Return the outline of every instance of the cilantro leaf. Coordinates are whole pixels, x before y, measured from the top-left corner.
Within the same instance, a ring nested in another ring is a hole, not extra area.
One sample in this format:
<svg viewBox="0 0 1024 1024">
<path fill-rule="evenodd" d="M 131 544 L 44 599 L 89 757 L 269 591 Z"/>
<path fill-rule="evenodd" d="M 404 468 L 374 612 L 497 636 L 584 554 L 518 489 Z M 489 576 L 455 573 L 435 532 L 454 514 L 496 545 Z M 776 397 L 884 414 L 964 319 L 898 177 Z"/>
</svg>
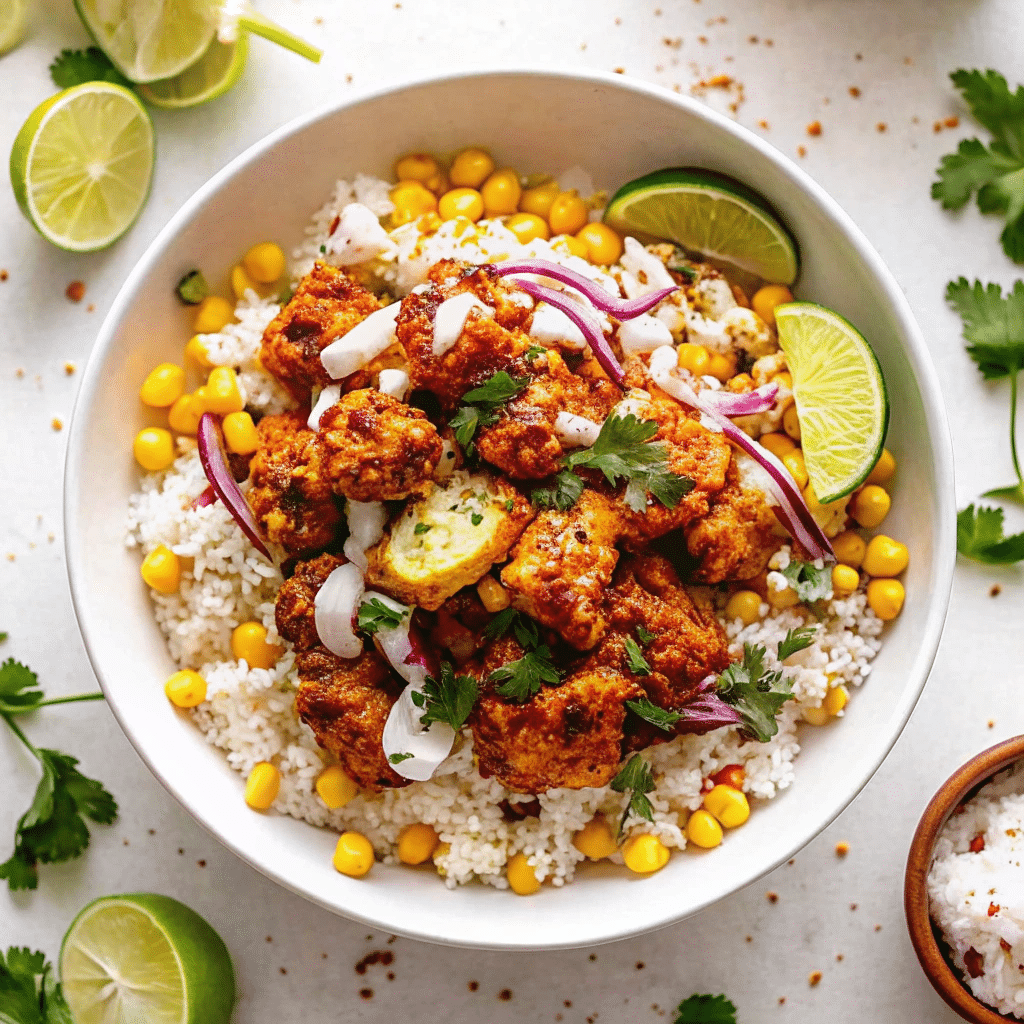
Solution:
<svg viewBox="0 0 1024 1024">
<path fill-rule="evenodd" d="M 479 428 L 493 424 L 499 417 L 499 409 L 508 401 L 527 387 L 531 380 L 530 376 L 514 377 L 504 371 L 498 371 L 481 385 L 465 393 L 462 398 L 462 405 L 449 423 L 459 443 L 468 453 L 472 453 L 472 442 Z"/>
<path fill-rule="evenodd" d="M 412 693 L 413 699 L 425 711 L 419 720 L 425 727 L 435 721 L 446 723 L 457 731 L 464 725 L 475 705 L 478 695 L 478 682 L 470 675 L 455 675 L 452 664 L 446 661 L 441 664 L 439 679 L 427 676 L 422 689 L 422 694 Z"/>
<path fill-rule="evenodd" d="M 817 632 L 817 627 L 811 626 L 802 627 L 789 629 L 785 637 L 778 645 L 777 654 L 779 661 L 783 662 L 791 656 L 809 647 L 814 641 L 814 637 Z"/>
<path fill-rule="evenodd" d="M 627 637 L 625 641 L 625 645 L 627 667 L 635 675 L 642 676 L 651 675 L 651 667 L 644 657 L 637 643 L 632 637 Z"/>
<path fill-rule="evenodd" d="M 371 635 L 375 634 L 381 629 L 390 629 L 397 628 L 402 622 L 409 610 L 407 606 L 401 606 L 400 610 L 393 607 L 378 598 L 374 597 L 360 605 L 357 616 L 357 629 Z"/>
<path fill-rule="evenodd" d="M 463 405 L 448 423 L 451 428 L 460 446 L 470 454 L 472 453 L 472 441 L 481 423 L 481 411 L 475 407 Z"/>
<path fill-rule="evenodd" d="M 511 607 L 500 611 L 483 630 L 484 640 L 491 641 L 501 638 L 511 629 L 520 645 L 526 650 L 536 649 L 540 643 L 540 637 L 537 623 L 527 615 Z"/>
<path fill-rule="evenodd" d="M 681 1002 L 677 1009 L 677 1017 L 674 1024 L 736 1024 L 736 1007 L 724 995 L 696 994 Z"/>
<path fill-rule="evenodd" d="M 1003 510 L 996 508 L 979 506 L 976 511 L 973 503 L 957 514 L 957 549 L 960 554 L 979 562 L 992 565 L 1009 565 L 1024 559 L 1024 531 L 1004 538 L 1003 531 Z"/>
<path fill-rule="evenodd" d="M 546 353 L 547 349 L 543 346 L 534 344 L 530 346 L 523 357 L 527 362 L 531 362 L 538 356 Z"/>
<path fill-rule="evenodd" d="M 938 180 L 932 184 L 932 196 L 948 209 L 960 209 L 976 192 L 979 209 L 984 213 L 998 213 L 1004 216 L 1006 223 L 1001 239 L 1005 253 L 1016 262 L 1024 262 L 1024 86 L 1011 93 L 1004 77 L 995 71 L 959 70 L 950 75 L 953 83 L 961 92 L 975 118 L 994 136 L 988 148 L 978 139 L 963 140 L 956 153 L 943 156 L 938 169 Z"/>
<path fill-rule="evenodd" d="M 104 52 L 96 46 L 81 50 L 64 49 L 53 61 L 49 68 L 52 79 L 59 89 L 63 89 L 93 81 L 100 81 L 114 83 L 130 89 L 132 84 L 113 64 Z"/>
<path fill-rule="evenodd" d="M 610 783 L 612 789 L 618 792 L 629 793 L 629 799 L 619 826 L 620 834 L 631 813 L 653 823 L 653 808 L 646 794 L 654 791 L 655 785 L 650 765 L 637 753 L 632 756 Z"/>
<path fill-rule="evenodd" d="M 962 318 L 964 338 L 968 341 L 967 352 L 976 363 L 986 379 L 996 379 L 1016 373 L 1024 364 L 1024 281 L 1018 280 L 1004 298 L 999 284 L 990 283 L 986 286 L 976 280 L 972 285 L 962 276 L 957 282 L 949 282 L 945 297 Z"/>
<path fill-rule="evenodd" d="M 177 284 L 175 291 L 182 303 L 186 305 L 198 305 L 209 293 L 209 288 L 201 271 L 197 269 L 193 269 L 184 275 Z"/>
<path fill-rule="evenodd" d="M 766 742 L 778 732 L 776 717 L 782 706 L 793 697 L 791 680 L 784 677 L 781 671 L 766 671 L 764 663 L 766 651 L 762 645 L 753 646 L 748 643 L 744 645 L 744 656 L 742 662 L 734 662 L 718 677 L 717 688 L 720 697 L 735 708 L 741 716 L 744 730 L 761 742 Z"/>
<path fill-rule="evenodd" d="M 522 703 L 538 692 L 544 683 L 555 685 L 561 682 L 561 674 L 550 659 L 550 648 L 546 645 L 540 645 L 531 650 L 527 650 L 521 658 L 506 664 L 492 671 L 488 677 L 489 681 L 502 684 L 495 689 L 498 695 Z"/>
<path fill-rule="evenodd" d="M 426 533 L 431 529 L 431 525 L 421 522 L 420 522 L 415 525 L 414 530 L 414 534 L 418 536 Z"/>
<path fill-rule="evenodd" d="M 20 714 L 36 709 L 43 698 L 43 692 L 39 689 L 37 675 L 22 664 L 9 657 L 0 667 L 0 713 Z"/>
<path fill-rule="evenodd" d="M 552 485 L 548 487 L 535 488 L 530 496 L 533 504 L 542 507 L 552 507 L 562 511 L 570 509 L 580 497 L 584 489 L 584 481 L 570 469 L 563 469 L 554 478 Z"/>
<path fill-rule="evenodd" d="M 664 731 L 672 731 L 673 726 L 684 717 L 683 713 L 668 710 L 656 705 L 646 697 L 642 697 L 636 700 L 627 700 L 624 705 L 642 719 Z"/>
<path fill-rule="evenodd" d="M 833 593 L 831 567 L 816 568 L 813 563 L 792 560 L 784 569 L 779 570 L 802 602 L 810 602 L 831 597 Z"/>
<path fill-rule="evenodd" d="M 414 757 L 413 753 L 405 752 L 389 754 L 388 760 L 391 765 L 396 765 Z"/>
<path fill-rule="evenodd" d="M 50 965 L 42 952 L 32 952 L 27 948 L 9 947 L 6 957 L 0 952 L 0 1019 L 19 1024 L 71 1024 L 72 1019 Z"/>
<path fill-rule="evenodd" d="M 656 633 L 651 632 L 641 625 L 638 625 L 635 630 L 638 638 L 644 645 L 650 644 L 652 642 L 656 639 Z"/>
</svg>

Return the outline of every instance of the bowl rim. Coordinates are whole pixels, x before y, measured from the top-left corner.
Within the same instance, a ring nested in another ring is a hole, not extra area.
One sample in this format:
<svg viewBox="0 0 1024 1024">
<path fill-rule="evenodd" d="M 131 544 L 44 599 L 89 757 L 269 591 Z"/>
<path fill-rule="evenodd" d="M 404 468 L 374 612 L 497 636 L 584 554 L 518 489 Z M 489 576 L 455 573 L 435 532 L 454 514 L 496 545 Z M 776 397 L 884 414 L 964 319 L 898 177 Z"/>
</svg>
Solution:
<svg viewBox="0 0 1024 1024">
<path fill-rule="evenodd" d="M 190 815 L 242 860 L 283 887 L 335 913 L 381 928 L 380 921 L 343 907 L 283 874 L 271 858 L 246 849 L 216 823 L 200 816 L 166 776 L 158 771 L 128 724 L 105 679 L 101 659 L 85 627 L 84 552 L 77 539 L 82 525 L 71 495 L 78 494 L 82 458 L 87 444 L 86 412 L 93 404 L 101 381 L 100 364 L 137 289 L 159 257 L 181 229 L 221 186 L 278 144 L 345 109 L 395 94 L 443 83 L 498 78 L 539 77 L 608 87 L 679 107 L 750 148 L 814 203 L 821 214 L 844 238 L 883 293 L 900 330 L 901 346 L 921 393 L 921 405 L 930 440 L 929 456 L 935 467 L 936 499 L 931 600 L 917 653 L 907 677 L 914 680 L 889 718 L 890 728 L 876 754 L 836 808 L 810 835 L 800 836 L 782 855 L 764 864 L 740 888 L 750 885 L 794 856 L 843 812 L 871 779 L 900 736 L 921 695 L 935 658 L 947 611 L 956 556 L 952 442 L 937 373 L 906 296 L 876 250 L 839 204 L 797 164 L 750 130 L 692 98 L 657 85 L 604 71 L 526 65 L 506 68 L 467 68 L 457 72 L 415 76 L 319 107 L 284 124 L 248 147 L 219 170 L 182 205 L 148 246 L 122 285 L 99 331 L 85 369 L 72 415 L 64 473 L 64 544 L 73 608 L 89 659 L 114 717 L 149 770 Z M 642 926 L 616 928 L 612 922 L 603 933 L 577 941 L 552 943 L 450 938 L 432 934 L 429 930 L 388 922 L 383 926 L 405 936 L 431 942 L 488 949 L 523 949 L 576 948 L 618 940 L 662 928 L 704 910 L 724 896 L 702 897 L 683 913 L 653 904 L 650 921 Z"/>
<path fill-rule="evenodd" d="M 920 819 L 909 848 L 904 883 L 904 909 L 910 939 L 922 969 L 935 990 L 951 1008 L 966 1020 L 979 1024 L 1000 1024 L 1019 1020 L 1004 1015 L 976 998 L 950 964 L 938 944 L 930 917 L 927 881 L 939 832 L 955 809 L 971 791 L 981 786 L 997 773 L 1024 757 L 1024 734 L 1000 742 L 976 754 L 954 771 L 931 798 Z"/>
</svg>

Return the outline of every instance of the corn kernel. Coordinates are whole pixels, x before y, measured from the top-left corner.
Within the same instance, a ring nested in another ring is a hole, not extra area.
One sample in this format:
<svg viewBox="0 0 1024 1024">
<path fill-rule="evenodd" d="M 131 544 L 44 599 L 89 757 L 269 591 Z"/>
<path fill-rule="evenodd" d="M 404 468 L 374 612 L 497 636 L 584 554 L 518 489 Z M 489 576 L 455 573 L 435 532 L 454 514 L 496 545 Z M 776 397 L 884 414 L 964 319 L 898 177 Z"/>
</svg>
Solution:
<svg viewBox="0 0 1024 1024">
<path fill-rule="evenodd" d="M 818 727 L 826 725 L 831 719 L 832 716 L 822 707 L 809 707 L 802 710 L 802 716 L 804 721 L 811 725 Z"/>
<path fill-rule="evenodd" d="M 234 320 L 234 308 L 232 304 L 220 296 L 207 296 L 199 304 L 197 308 L 194 323 L 194 334 L 206 334 L 217 333 Z"/>
<path fill-rule="evenodd" d="M 771 375 L 769 382 L 777 384 L 781 388 L 785 388 L 792 392 L 793 386 L 793 382 L 791 374 L 787 371 L 780 371 Z"/>
<path fill-rule="evenodd" d="M 249 413 L 242 411 L 230 413 L 224 417 L 222 424 L 226 445 L 229 451 L 236 454 L 246 455 L 254 453 L 259 448 L 259 436 L 252 418 Z"/>
<path fill-rule="evenodd" d="M 800 449 L 795 449 L 782 456 L 782 461 L 792 477 L 798 488 L 802 490 L 806 487 L 809 479 L 803 453 Z"/>
<path fill-rule="evenodd" d="M 582 259 L 587 259 L 589 250 L 586 243 L 572 235 L 563 234 L 558 236 L 552 240 L 553 244 L 558 244 L 563 247 L 572 255 Z"/>
<path fill-rule="evenodd" d="M 525 854 L 519 851 L 508 862 L 506 868 L 506 875 L 511 889 L 518 895 L 533 895 L 541 888 L 541 883 L 537 878 L 534 868 L 530 864 Z"/>
<path fill-rule="evenodd" d="M 162 543 L 156 547 L 146 556 L 141 565 L 140 572 L 145 583 L 154 590 L 164 594 L 176 593 L 180 585 L 181 570 L 179 557 Z"/>
<path fill-rule="evenodd" d="M 554 200 L 549 211 L 548 218 L 549 224 L 553 233 L 575 235 L 588 223 L 588 213 L 586 205 L 575 190 L 560 192 Z"/>
<path fill-rule="evenodd" d="M 418 865 L 424 863 L 431 858 L 439 843 L 439 837 L 434 828 L 428 824 L 422 823 L 415 823 L 406 827 L 399 836 L 397 847 L 398 858 L 403 863 L 409 865 Z"/>
<path fill-rule="evenodd" d="M 269 762 L 262 761 L 254 765 L 247 779 L 244 797 L 246 804 L 254 810 L 266 810 L 270 808 L 279 793 L 281 778 L 281 774 L 278 768 Z"/>
<path fill-rule="evenodd" d="M 637 874 L 651 874 L 663 868 L 668 862 L 670 854 L 668 849 L 659 838 L 648 833 L 642 833 L 630 837 L 623 845 L 622 851 L 623 859 L 627 868 Z"/>
<path fill-rule="evenodd" d="M 688 841 L 697 846 L 707 849 L 714 848 L 721 843 L 723 836 L 722 826 L 716 818 L 706 810 L 700 809 L 692 813 L 687 822 L 685 832 Z"/>
<path fill-rule="evenodd" d="M 256 281 L 251 278 L 246 269 L 242 264 L 237 264 L 232 269 L 230 277 L 232 292 L 237 300 L 243 299 L 247 291 L 251 290 L 260 295 L 262 294 L 262 288 Z"/>
<path fill-rule="evenodd" d="M 165 694 L 174 705 L 180 708 L 192 708 L 206 700 L 207 686 L 205 679 L 197 672 L 190 670 L 180 670 L 169 677 L 165 684 Z"/>
<path fill-rule="evenodd" d="M 528 213 L 517 213 L 505 220 L 505 225 L 516 237 L 521 244 L 526 244 L 536 239 L 547 240 L 550 236 L 548 224 L 542 217 Z"/>
<path fill-rule="evenodd" d="M 509 167 L 492 173 L 479 188 L 484 205 L 485 216 L 492 217 L 510 215 L 516 213 L 522 192 L 517 172 Z"/>
<path fill-rule="evenodd" d="M 438 845 L 431 858 L 439 877 L 444 878 L 447 876 L 447 872 L 442 861 L 450 854 L 450 843 L 443 842 Z"/>
<path fill-rule="evenodd" d="M 429 154 L 417 152 L 405 155 L 394 164 L 394 175 L 397 181 L 409 180 L 425 183 L 436 175 L 440 173 L 440 168 L 435 158 Z"/>
<path fill-rule="evenodd" d="M 706 373 L 724 383 L 730 379 L 736 372 L 736 362 L 734 357 L 715 352 L 710 354 L 709 360 Z"/>
<path fill-rule="evenodd" d="M 725 607 L 725 616 L 731 621 L 739 618 L 745 625 L 750 625 L 760 617 L 761 597 L 752 590 L 740 590 L 733 594 L 729 599 Z"/>
<path fill-rule="evenodd" d="M 210 372 L 207 383 L 203 389 L 204 395 L 202 399 L 206 411 L 221 414 L 243 411 L 245 400 L 234 368 L 223 366 L 213 367 Z"/>
<path fill-rule="evenodd" d="M 495 164 L 489 153 L 479 148 L 468 148 L 458 154 L 453 162 L 449 172 L 449 177 L 452 185 L 472 189 L 478 189 L 495 170 Z"/>
<path fill-rule="evenodd" d="M 213 364 L 209 357 L 208 351 L 199 334 L 193 336 L 185 346 L 185 357 L 192 360 L 200 367 L 206 369 L 212 368 Z"/>
<path fill-rule="evenodd" d="M 834 717 L 845 708 L 849 698 L 849 694 L 844 685 L 838 685 L 830 688 L 827 693 L 822 705 L 827 714 Z"/>
<path fill-rule="evenodd" d="M 704 795 L 703 806 L 724 828 L 734 828 L 744 824 L 748 820 L 750 813 L 749 803 L 744 793 L 740 790 L 729 785 L 719 784 Z"/>
<path fill-rule="evenodd" d="M 609 857 L 616 852 L 617 848 L 616 840 L 611 827 L 606 820 L 603 815 L 597 814 L 581 829 L 574 834 L 572 841 L 574 846 L 588 859 L 596 861 Z"/>
<path fill-rule="evenodd" d="M 679 367 L 687 370 L 695 376 L 702 376 L 707 372 L 710 356 L 706 347 L 697 344 L 685 343 L 679 346 L 677 359 Z"/>
<path fill-rule="evenodd" d="M 882 621 L 890 621 L 894 619 L 900 614 L 905 598 L 905 591 L 903 586 L 897 579 L 872 579 L 869 583 L 867 589 L 867 597 L 868 605 Z"/>
<path fill-rule="evenodd" d="M 882 452 L 877 462 L 864 482 L 870 484 L 885 484 L 889 482 L 895 474 L 896 468 L 896 463 L 894 458 L 888 449 L 883 448 Z"/>
<path fill-rule="evenodd" d="M 393 214 L 393 221 L 395 225 L 402 225 L 417 219 L 422 216 L 437 212 L 438 206 L 438 199 L 422 183 L 415 181 L 401 181 L 391 192 L 390 198 L 395 206 Z"/>
<path fill-rule="evenodd" d="M 354 798 L 358 791 L 357 785 L 344 771 L 339 765 L 333 765 L 326 768 L 317 778 L 315 784 L 316 792 L 327 807 L 333 810 L 344 806 Z"/>
<path fill-rule="evenodd" d="M 232 631 L 231 642 L 232 653 L 236 659 L 246 661 L 250 668 L 269 669 L 275 665 L 283 652 L 281 647 L 267 642 L 267 629 L 260 623 L 254 621 L 240 624 Z"/>
<path fill-rule="evenodd" d="M 511 599 L 509 592 L 494 577 L 487 575 L 480 580 L 477 586 L 478 595 L 486 610 L 492 614 L 502 611 L 510 605 Z"/>
<path fill-rule="evenodd" d="M 886 517 L 891 507 L 891 500 L 887 492 L 881 487 L 877 485 L 865 485 L 854 497 L 850 506 L 850 513 L 854 519 L 860 526 L 870 529 L 879 526 Z"/>
<path fill-rule="evenodd" d="M 801 602 L 797 593 L 792 587 L 786 587 L 778 590 L 771 588 L 768 589 L 767 600 L 770 606 L 777 610 L 792 607 Z"/>
<path fill-rule="evenodd" d="M 184 391 L 185 374 L 182 367 L 171 363 L 161 363 L 148 374 L 140 390 L 140 400 L 150 407 L 161 408 L 171 407 Z"/>
<path fill-rule="evenodd" d="M 744 393 L 748 391 L 753 390 L 755 386 L 752 377 L 747 373 L 740 373 L 734 375 L 728 380 L 727 385 L 728 389 L 735 393 Z"/>
<path fill-rule="evenodd" d="M 284 274 L 286 267 L 286 257 L 280 246 L 271 242 L 264 242 L 251 247 L 243 258 L 242 264 L 250 278 L 259 284 L 269 285 L 278 281 Z"/>
<path fill-rule="evenodd" d="M 796 441 L 800 440 L 801 432 L 796 405 L 791 403 L 785 410 L 783 414 L 783 427 L 787 435 Z"/>
<path fill-rule="evenodd" d="M 864 539 L 853 530 L 847 530 L 842 532 L 832 540 L 833 551 L 840 562 L 855 569 L 861 568 L 866 553 L 867 545 Z"/>
<path fill-rule="evenodd" d="M 443 220 L 452 220 L 463 216 L 474 222 L 478 220 L 483 216 L 484 210 L 483 200 L 479 192 L 474 189 L 465 187 L 459 187 L 446 192 L 440 199 L 438 205 L 438 211 Z"/>
<path fill-rule="evenodd" d="M 587 246 L 587 259 L 593 264 L 607 266 L 615 263 L 621 256 L 623 252 L 623 243 L 618 233 L 602 222 L 592 222 L 584 225 L 574 236 L 580 240 Z"/>
<path fill-rule="evenodd" d="M 374 860 L 374 853 L 372 845 L 368 839 L 360 833 L 352 831 L 346 831 L 339 836 L 332 861 L 334 867 L 338 872 L 351 877 L 361 877 L 367 874 L 373 866 Z"/>
<path fill-rule="evenodd" d="M 145 469 L 149 471 L 159 471 L 168 468 L 173 462 L 175 458 L 173 437 L 168 430 L 161 428 L 146 428 L 138 432 L 133 443 L 133 452 L 138 463 Z"/>
<path fill-rule="evenodd" d="M 790 290 L 782 285 L 765 285 L 754 294 L 751 300 L 751 305 L 755 313 L 767 324 L 771 327 L 775 327 L 775 308 L 779 305 L 793 301 L 793 296 Z"/>
<path fill-rule="evenodd" d="M 522 191 L 518 208 L 523 212 L 532 214 L 547 220 L 553 203 L 561 191 L 557 182 L 553 180 Z"/>
<path fill-rule="evenodd" d="M 787 454 L 795 450 L 796 446 L 793 440 L 787 434 L 774 432 L 764 434 L 758 439 L 760 444 L 776 456 L 781 459 Z"/>
<path fill-rule="evenodd" d="M 834 596 L 838 598 L 844 598 L 853 593 L 859 587 L 860 579 L 858 570 L 850 566 L 841 563 L 834 566 L 832 570 L 832 584 Z"/>
<path fill-rule="evenodd" d="M 909 551 L 906 545 L 882 534 L 874 536 L 867 545 L 863 563 L 864 571 L 873 577 L 894 577 L 903 572 L 909 564 Z"/>
<path fill-rule="evenodd" d="M 196 435 L 198 424 L 201 413 L 196 411 L 191 394 L 185 394 L 178 399 L 168 412 L 168 419 L 170 427 L 176 432 L 188 435 Z"/>
</svg>

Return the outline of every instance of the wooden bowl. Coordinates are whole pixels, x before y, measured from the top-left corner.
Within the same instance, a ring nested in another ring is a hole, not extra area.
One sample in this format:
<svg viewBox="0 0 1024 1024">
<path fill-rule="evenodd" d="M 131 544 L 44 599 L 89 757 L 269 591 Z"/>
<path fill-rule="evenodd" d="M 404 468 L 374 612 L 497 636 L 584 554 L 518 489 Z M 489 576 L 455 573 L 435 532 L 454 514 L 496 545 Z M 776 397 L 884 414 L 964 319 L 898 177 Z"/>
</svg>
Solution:
<svg viewBox="0 0 1024 1024">
<path fill-rule="evenodd" d="M 1018 736 L 990 747 L 965 763 L 940 787 L 923 813 L 910 846 L 905 876 L 904 897 L 906 919 L 910 938 L 922 968 L 932 985 L 945 1002 L 963 1018 L 976 1024 L 1020 1024 L 1019 1018 L 1004 1016 L 974 997 L 948 959 L 940 935 L 930 919 L 926 880 L 938 834 L 955 808 L 972 797 L 993 775 L 1024 757 L 1024 736 Z"/>
</svg>

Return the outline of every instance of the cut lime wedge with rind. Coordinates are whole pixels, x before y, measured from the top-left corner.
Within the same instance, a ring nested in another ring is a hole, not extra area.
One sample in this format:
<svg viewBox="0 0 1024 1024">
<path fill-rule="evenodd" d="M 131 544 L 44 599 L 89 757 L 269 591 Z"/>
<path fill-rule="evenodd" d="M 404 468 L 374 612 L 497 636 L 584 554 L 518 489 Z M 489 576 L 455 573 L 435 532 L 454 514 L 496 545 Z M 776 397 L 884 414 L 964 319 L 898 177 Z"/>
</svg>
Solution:
<svg viewBox="0 0 1024 1024">
<path fill-rule="evenodd" d="M 65 937 L 59 954 L 62 990 L 77 1024 L 228 1024 L 235 998 L 234 972 L 227 949 L 215 930 L 193 910 L 168 896 L 138 893 L 100 898 L 86 906 L 74 920 Z"/>
<path fill-rule="evenodd" d="M 247 33 L 241 32 L 234 43 L 222 43 L 215 39 L 200 60 L 175 77 L 138 86 L 139 94 L 150 104 L 167 109 L 182 109 L 197 106 L 215 99 L 227 93 L 240 79 L 245 67 L 249 49 Z"/>
<path fill-rule="evenodd" d="M 691 167 L 660 170 L 625 184 L 614 194 L 605 211 L 604 221 L 623 234 L 639 233 L 653 238 L 669 240 L 709 260 L 729 263 L 763 280 L 788 285 L 794 282 L 799 272 L 799 249 L 795 239 L 780 221 L 765 199 L 740 182 L 717 172 Z"/>
<path fill-rule="evenodd" d="M 881 455 L 889 420 L 889 405 L 885 383 L 877 358 L 865 338 L 843 316 L 812 302 L 792 302 L 775 308 L 776 326 L 792 379 L 806 469 L 819 502 L 824 505 L 841 499 L 861 485 Z"/>
<path fill-rule="evenodd" d="M 10 155 L 10 175 L 15 197 L 24 214 L 44 237 L 64 250 L 89 253 L 107 247 L 126 232 L 138 216 L 148 196 L 152 180 L 155 142 L 152 122 L 143 104 L 133 92 L 114 83 L 90 82 L 63 91 L 37 107 L 17 135 Z"/>
<path fill-rule="evenodd" d="M 22 41 L 27 27 L 29 12 L 29 0 L 0 0 L 0 56 L 12 50 Z"/>
</svg>

